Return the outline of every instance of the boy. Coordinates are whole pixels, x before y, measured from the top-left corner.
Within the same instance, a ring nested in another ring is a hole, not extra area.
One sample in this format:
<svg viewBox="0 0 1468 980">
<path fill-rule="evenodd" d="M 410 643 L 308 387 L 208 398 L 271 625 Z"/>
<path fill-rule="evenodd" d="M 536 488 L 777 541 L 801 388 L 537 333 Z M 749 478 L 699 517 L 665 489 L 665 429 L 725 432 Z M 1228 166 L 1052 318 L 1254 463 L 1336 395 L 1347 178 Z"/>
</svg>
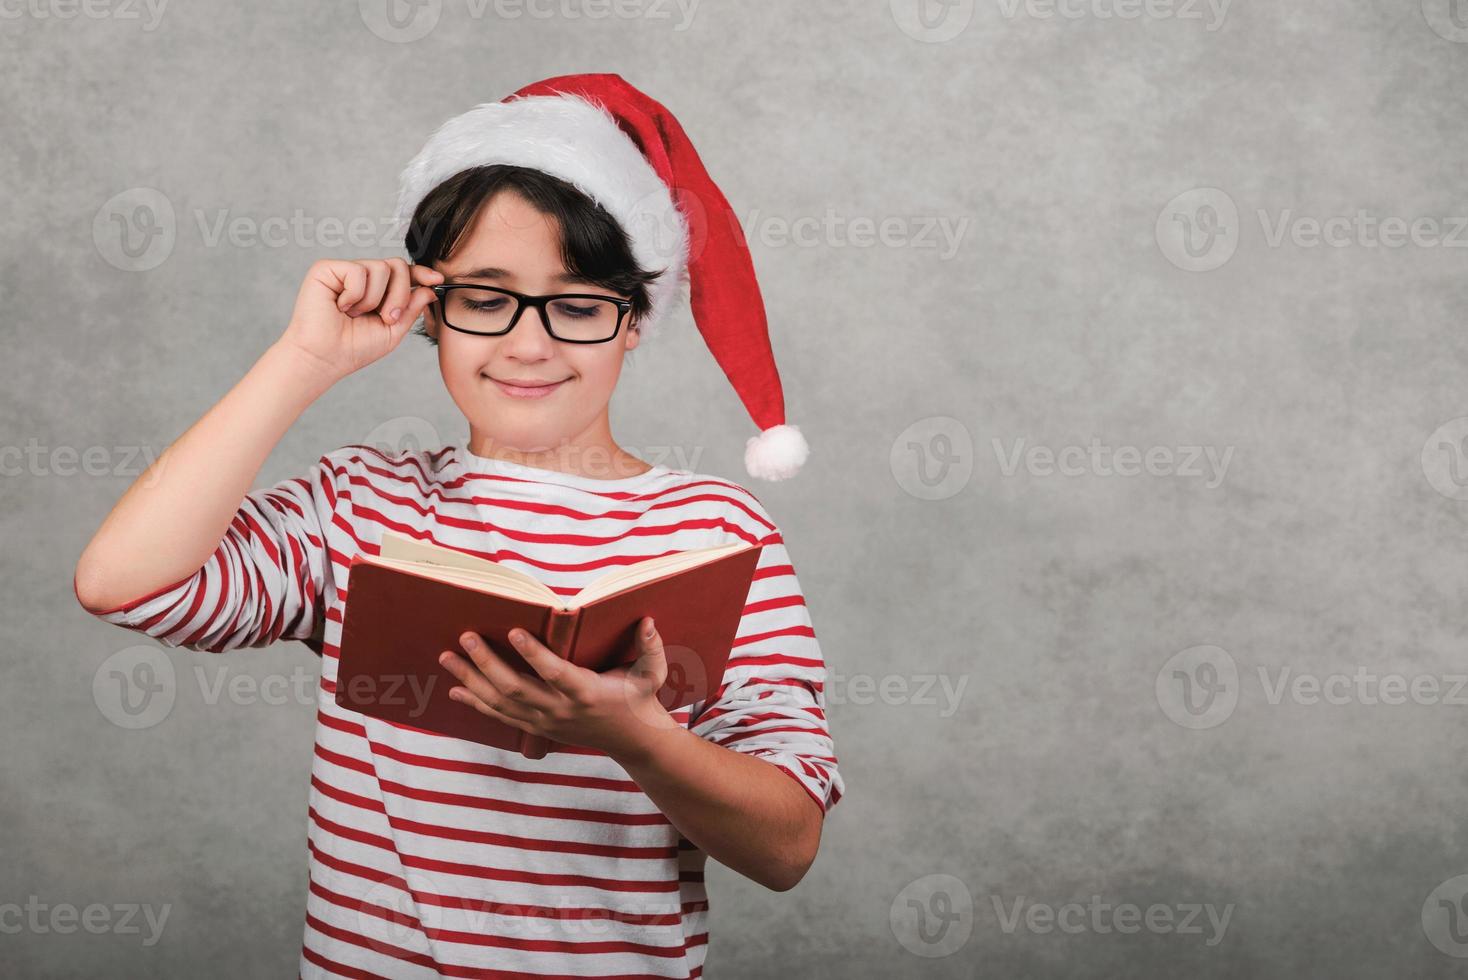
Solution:
<svg viewBox="0 0 1468 980">
<path fill-rule="evenodd" d="M 666 269 L 655 269 L 614 188 L 585 192 L 567 179 L 591 157 L 631 166 L 614 130 L 641 113 L 668 142 L 683 138 L 664 110 L 615 76 L 571 76 L 524 89 L 545 94 L 481 107 L 443 127 L 405 173 L 400 212 L 412 218 L 406 239 L 412 260 L 317 261 L 301 286 L 290 325 L 237 386 L 174 443 L 122 498 L 77 563 L 76 597 L 94 615 L 173 645 L 216 652 L 318 636 L 323 657 L 308 822 L 309 886 L 301 976 L 536 976 L 699 977 L 710 932 L 703 869 L 707 855 L 777 891 L 794 887 L 816 855 L 823 817 L 844 790 L 824 712 L 825 665 L 781 534 L 755 497 L 736 483 L 645 463 L 615 444 L 607 420 L 624 353 L 641 343 L 666 309 L 685 267 L 694 282 L 696 320 L 718 355 L 720 312 L 699 280 L 711 260 L 745 310 L 740 323 L 765 326 L 747 260 L 715 225 L 696 256 L 681 236 Z M 569 595 L 609 568 L 642 558 L 741 539 L 765 545 L 722 684 L 708 700 L 667 712 L 654 698 L 668 671 L 652 622 L 633 666 L 599 674 L 563 663 L 528 636 L 517 647 L 537 676 L 518 675 L 471 633 L 439 659 L 458 699 L 479 711 L 573 747 L 538 760 L 377 720 L 335 705 L 336 659 L 352 555 L 375 552 L 386 529 L 506 563 Z M 449 392 L 469 423 L 467 444 L 388 455 L 357 445 L 327 452 L 304 477 L 246 493 L 271 449 L 300 413 L 335 382 L 392 351 L 422 314 Z M 758 410 L 770 424 L 745 455 L 752 472 L 789 475 L 804 457 L 775 392 Z M 504 146 L 548 145 L 574 134 L 572 170 L 504 163 Z M 659 161 L 676 169 L 634 174 L 697 185 L 691 147 L 663 145 Z M 643 185 L 635 200 L 665 208 L 672 199 Z M 743 381 L 746 404 L 767 378 Z M 484 109 L 506 107 L 486 131 Z"/>
</svg>

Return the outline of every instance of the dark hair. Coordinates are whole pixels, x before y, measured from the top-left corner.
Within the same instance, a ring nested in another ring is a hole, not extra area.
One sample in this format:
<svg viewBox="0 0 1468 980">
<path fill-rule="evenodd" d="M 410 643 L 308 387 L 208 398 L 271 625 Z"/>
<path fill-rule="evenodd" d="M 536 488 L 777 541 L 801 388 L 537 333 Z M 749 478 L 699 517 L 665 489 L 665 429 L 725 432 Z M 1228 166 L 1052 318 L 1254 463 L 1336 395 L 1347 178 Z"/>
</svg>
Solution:
<svg viewBox="0 0 1468 980">
<path fill-rule="evenodd" d="M 536 169 L 498 164 L 470 168 L 447 179 L 430 191 L 416 208 L 404 242 L 412 263 L 432 265 L 451 256 L 483 206 L 502 190 L 515 190 L 539 211 L 554 219 L 560 229 L 563 263 L 567 272 L 592 284 L 629 297 L 633 303 L 630 325 L 634 327 L 651 306 L 647 287 L 667 270 L 643 271 L 634 258 L 626 232 L 604 208 L 572 184 Z M 438 341 L 428 335 L 425 324 L 414 329 L 436 346 Z"/>
</svg>

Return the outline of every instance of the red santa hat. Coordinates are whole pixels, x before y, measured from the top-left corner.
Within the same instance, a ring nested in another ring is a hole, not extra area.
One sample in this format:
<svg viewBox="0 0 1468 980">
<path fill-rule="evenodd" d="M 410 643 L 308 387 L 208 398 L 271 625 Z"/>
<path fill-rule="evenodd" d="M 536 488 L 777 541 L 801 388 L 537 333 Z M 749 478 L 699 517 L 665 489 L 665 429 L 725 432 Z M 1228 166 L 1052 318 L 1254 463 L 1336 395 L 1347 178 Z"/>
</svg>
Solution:
<svg viewBox="0 0 1468 980">
<path fill-rule="evenodd" d="M 404 235 L 418 204 L 440 183 L 466 169 L 497 163 L 536 169 L 571 183 L 607 210 L 626 233 L 634 256 L 643 268 L 668 270 L 649 287 L 650 310 L 640 325 L 646 341 L 679 299 L 681 285 L 687 283 L 694 322 L 761 433 L 748 439 L 744 465 L 751 476 L 772 481 L 794 476 L 810 452 L 798 427 L 786 423 L 783 393 L 769 338 L 765 310 L 747 245 L 727 200 L 710 177 L 680 124 L 666 108 L 613 73 L 558 76 L 528 85 L 499 102 L 481 104 L 441 125 L 402 173 L 397 211 L 398 232 Z"/>
</svg>

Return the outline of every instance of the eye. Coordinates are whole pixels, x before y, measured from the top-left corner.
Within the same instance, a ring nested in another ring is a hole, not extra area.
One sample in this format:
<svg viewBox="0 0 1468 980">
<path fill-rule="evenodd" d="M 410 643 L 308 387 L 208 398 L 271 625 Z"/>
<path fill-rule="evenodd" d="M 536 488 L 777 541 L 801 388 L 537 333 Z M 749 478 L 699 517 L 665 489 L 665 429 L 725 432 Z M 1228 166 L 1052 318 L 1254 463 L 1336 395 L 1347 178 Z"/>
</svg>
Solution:
<svg viewBox="0 0 1468 980">
<path fill-rule="evenodd" d="M 557 312 L 573 318 L 588 318 L 595 317 L 603 312 L 603 304 L 595 302 L 587 303 L 578 303 L 573 301 L 563 300 L 556 303 Z"/>
<path fill-rule="evenodd" d="M 471 310 L 488 312 L 500 309 L 509 301 L 503 297 L 489 299 L 474 299 L 470 298 L 465 300 L 465 304 Z"/>
</svg>

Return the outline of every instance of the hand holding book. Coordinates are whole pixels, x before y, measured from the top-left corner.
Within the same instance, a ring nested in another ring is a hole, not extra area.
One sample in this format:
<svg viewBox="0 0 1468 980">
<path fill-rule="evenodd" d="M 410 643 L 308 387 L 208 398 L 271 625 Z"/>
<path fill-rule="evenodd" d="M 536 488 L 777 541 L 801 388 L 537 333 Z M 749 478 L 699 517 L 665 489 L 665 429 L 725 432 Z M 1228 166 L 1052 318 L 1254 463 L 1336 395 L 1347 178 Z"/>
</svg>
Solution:
<svg viewBox="0 0 1468 980">
<path fill-rule="evenodd" d="M 533 677 L 517 672 L 491 650 L 479 635 L 468 631 L 459 638 L 466 655 L 446 650 L 438 660 L 461 684 L 449 690 L 449 696 L 489 717 L 540 738 L 598 749 L 613 757 L 641 747 L 660 730 L 680 727 L 657 697 L 669 671 L 663 643 L 650 616 L 638 623 L 635 661 L 599 674 L 563 659 L 520 627 L 507 634 L 516 651 L 535 672 Z"/>
</svg>

